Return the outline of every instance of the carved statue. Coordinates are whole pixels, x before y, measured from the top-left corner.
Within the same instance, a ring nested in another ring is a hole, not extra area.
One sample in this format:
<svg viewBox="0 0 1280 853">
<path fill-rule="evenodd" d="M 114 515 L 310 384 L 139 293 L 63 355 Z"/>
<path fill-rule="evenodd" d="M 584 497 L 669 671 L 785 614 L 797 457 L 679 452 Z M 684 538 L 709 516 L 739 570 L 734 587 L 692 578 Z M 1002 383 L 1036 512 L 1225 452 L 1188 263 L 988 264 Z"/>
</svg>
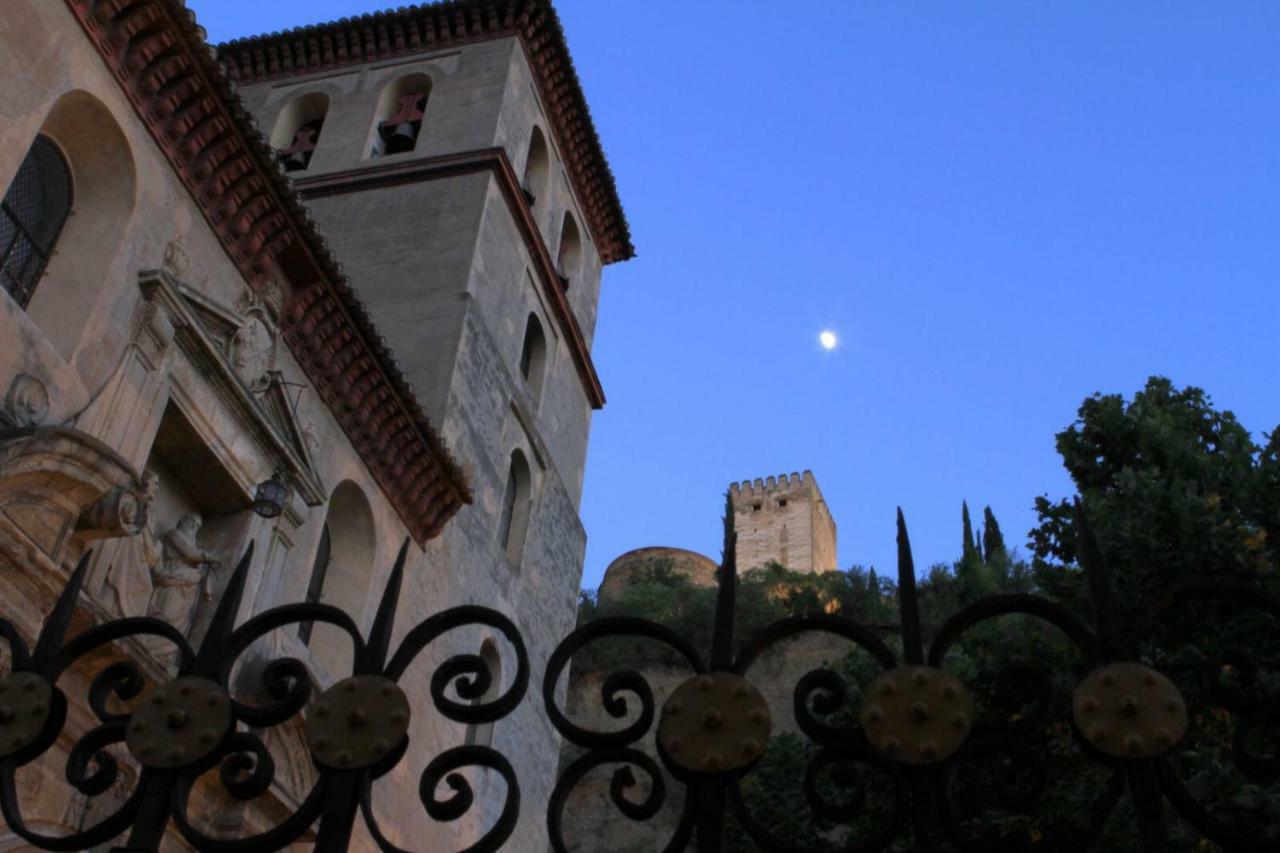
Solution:
<svg viewBox="0 0 1280 853">
<path fill-rule="evenodd" d="M 196 544 L 196 535 L 203 522 L 199 513 L 189 513 L 181 518 L 176 528 L 163 537 L 160 560 L 152 569 L 153 591 L 146 615 L 166 622 L 185 635 L 191 628 L 198 596 L 208 600 L 212 598 L 210 572 L 217 564 L 209 552 L 202 549 Z M 160 656 L 165 656 L 165 650 L 157 650 Z M 167 648 L 168 654 L 173 655 L 172 648 Z"/>
</svg>

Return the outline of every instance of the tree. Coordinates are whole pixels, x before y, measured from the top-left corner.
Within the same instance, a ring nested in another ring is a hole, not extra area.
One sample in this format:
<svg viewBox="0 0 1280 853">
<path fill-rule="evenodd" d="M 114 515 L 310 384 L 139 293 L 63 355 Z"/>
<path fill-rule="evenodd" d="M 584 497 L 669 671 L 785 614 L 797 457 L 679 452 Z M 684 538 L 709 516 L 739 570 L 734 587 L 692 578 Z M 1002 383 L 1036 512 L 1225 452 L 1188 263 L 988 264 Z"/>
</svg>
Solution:
<svg viewBox="0 0 1280 853">
<path fill-rule="evenodd" d="M 981 561 L 981 555 L 978 544 L 978 540 L 974 533 L 966 500 L 962 502 L 962 526 L 963 542 L 961 556 L 962 563 L 967 563 L 972 560 Z"/>
<path fill-rule="evenodd" d="M 983 533 L 983 554 L 986 562 L 993 563 L 1005 558 L 1007 553 L 1002 533 L 998 523 L 990 506 L 986 506 L 984 510 Z"/>
<path fill-rule="evenodd" d="M 1280 429 L 1260 447 L 1230 411 L 1217 411 L 1206 393 L 1196 387 L 1177 389 L 1168 379 L 1153 376 L 1128 404 L 1120 395 L 1095 394 L 1081 404 L 1076 421 L 1056 436 L 1056 447 L 1082 498 L 1106 564 L 1126 582 L 1125 598 L 1143 598 L 1143 590 L 1166 589 L 1171 583 L 1206 574 L 1247 576 L 1274 583 L 1280 537 Z M 1070 500 L 1052 502 L 1043 495 L 1034 502 L 1039 522 L 1030 533 L 1031 547 L 1040 575 L 1075 564 L 1076 543 L 1074 511 Z M 1059 579 L 1045 576 L 1047 587 Z"/>
</svg>

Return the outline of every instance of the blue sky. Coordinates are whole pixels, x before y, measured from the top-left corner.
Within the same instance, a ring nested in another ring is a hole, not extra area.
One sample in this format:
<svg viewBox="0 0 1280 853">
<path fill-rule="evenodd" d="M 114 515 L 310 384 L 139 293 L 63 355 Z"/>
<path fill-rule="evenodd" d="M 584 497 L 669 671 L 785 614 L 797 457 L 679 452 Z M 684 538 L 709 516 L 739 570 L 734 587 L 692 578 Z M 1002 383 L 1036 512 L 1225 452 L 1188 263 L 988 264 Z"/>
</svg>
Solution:
<svg viewBox="0 0 1280 853">
<path fill-rule="evenodd" d="M 589 538 L 584 585 L 593 586 L 611 558 L 631 548 L 661 543 L 719 555 L 722 494 L 729 481 L 812 468 L 838 523 L 840 561 L 893 569 L 895 506 L 906 511 L 919 566 L 959 556 L 961 500 L 993 507 L 1011 544 L 1024 544 L 1034 496 L 1072 491 L 1052 442 L 1093 391 L 1134 393 L 1153 372 L 1202 387 L 1258 434 L 1280 424 L 1276 338 L 1280 260 L 1280 3 L 892 2 L 558 2 L 557 6 L 629 217 L 639 256 L 606 270 L 594 354 L 610 402 L 594 419 L 583 507 Z M 383 9 L 365 0 L 190 0 L 214 41 Z M 824 353 L 816 338 L 827 327 L 840 335 L 840 347 Z"/>
</svg>

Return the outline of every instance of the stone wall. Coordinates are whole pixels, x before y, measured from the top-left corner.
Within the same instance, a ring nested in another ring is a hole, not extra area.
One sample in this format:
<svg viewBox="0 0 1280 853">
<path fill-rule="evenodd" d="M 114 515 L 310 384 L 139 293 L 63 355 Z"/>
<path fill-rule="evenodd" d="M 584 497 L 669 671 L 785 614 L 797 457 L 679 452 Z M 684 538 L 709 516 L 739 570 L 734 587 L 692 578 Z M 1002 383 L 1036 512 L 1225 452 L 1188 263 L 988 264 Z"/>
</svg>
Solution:
<svg viewBox="0 0 1280 853">
<path fill-rule="evenodd" d="M 684 575 L 696 586 L 711 587 L 716 585 L 717 563 L 706 556 L 684 549 L 665 547 L 647 547 L 630 551 L 613 560 L 606 569 L 597 594 L 601 600 L 618 596 L 624 588 L 632 583 L 639 573 L 660 564 L 669 565 L 674 572 Z"/>
</svg>

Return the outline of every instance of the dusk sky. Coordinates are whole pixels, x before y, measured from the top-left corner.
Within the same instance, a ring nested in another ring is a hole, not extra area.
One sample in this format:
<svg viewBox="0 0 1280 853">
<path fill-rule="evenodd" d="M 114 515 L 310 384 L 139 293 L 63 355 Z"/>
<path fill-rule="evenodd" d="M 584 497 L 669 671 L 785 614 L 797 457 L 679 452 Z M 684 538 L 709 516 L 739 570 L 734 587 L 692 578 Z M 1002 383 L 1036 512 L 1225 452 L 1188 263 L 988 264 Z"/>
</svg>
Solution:
<svg viewBox="0 0 1280 853">
<path fill-rule="evenodd" d="M 894 568 L 894 507 L 906 511 L 918 567 L 960 556 L 960 503 L 992 506 L 1011 545 L 1024 545 L 1036 494 L 1064 497 L 1073 491 L 1053 446 L 1083 398 L 1094 391 L 1134 393 L 1152 373 L 1204 388 L 1259 436 L 1280 423 L 1280 366 L 1275 329 L 1280 313 L 1280 3 L 886 2 L 610 2 L 561 0 L 556 4 L 631 226 L 638 258 L 606 268 L 594 356 L 609 401 L 593 423 L 582 512 L 589 538 L 584 586 L 595 586 L 610 559 L 634 547 L 669 544 L 719 556 L 722 496 L 729 482 L 811 468 L 837 521 L 840 563 Z M 188 0 L 214 42 L 385 9 L 368 0 Z M 830 353 L 818 344 L 823 329 L 840 338 Z"/>
</svg>

